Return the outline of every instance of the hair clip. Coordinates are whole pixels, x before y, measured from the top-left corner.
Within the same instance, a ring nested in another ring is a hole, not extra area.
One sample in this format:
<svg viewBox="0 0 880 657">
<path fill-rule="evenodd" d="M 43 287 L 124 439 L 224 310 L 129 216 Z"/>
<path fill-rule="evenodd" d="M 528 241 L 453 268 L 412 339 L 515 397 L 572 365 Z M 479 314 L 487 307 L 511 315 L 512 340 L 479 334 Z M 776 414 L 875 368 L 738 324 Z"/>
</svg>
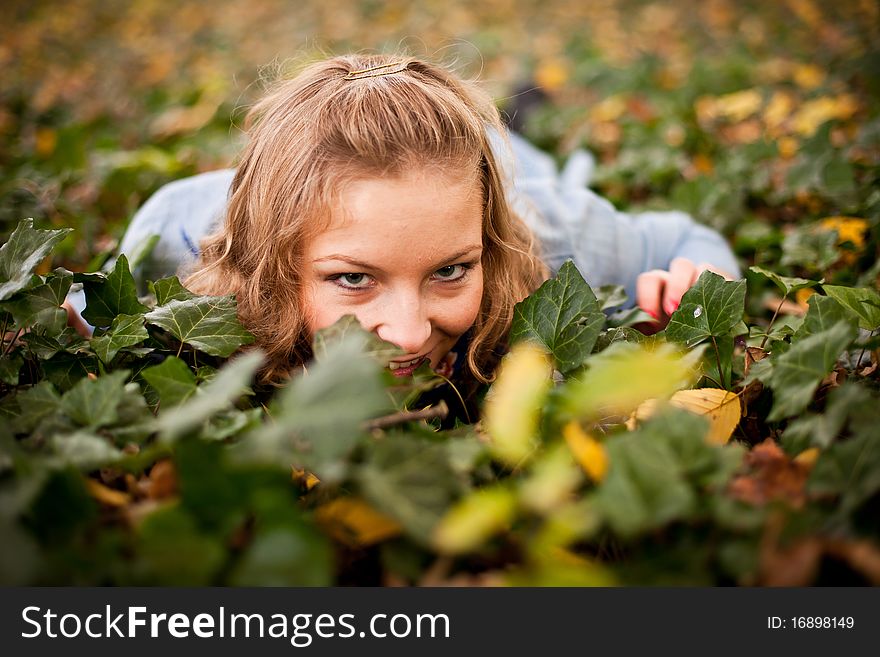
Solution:
<svg viewBox="0 0 880 657">
<path fill-rule="evenodd" d="M 410 62 L 400 62 L 394 63 L 384 64 L 365 69 L 350 72 L 342 79 L 347 80 L 354 80 L 373 77 L 378 77 L 402 72 L 409 67 Z"/>
</svg>

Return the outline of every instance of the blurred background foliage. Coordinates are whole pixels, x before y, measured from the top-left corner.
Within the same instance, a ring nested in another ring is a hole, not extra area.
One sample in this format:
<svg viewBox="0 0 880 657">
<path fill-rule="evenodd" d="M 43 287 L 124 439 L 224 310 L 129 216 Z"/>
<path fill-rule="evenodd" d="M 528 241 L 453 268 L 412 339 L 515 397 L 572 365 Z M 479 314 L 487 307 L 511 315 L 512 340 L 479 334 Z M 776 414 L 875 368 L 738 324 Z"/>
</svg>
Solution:
<svg viewBox="0 0 880 657">
<path fill-rule="evenodd" d="M 598 156 L 594 187 L 621 207 L 678 207 L 727 233 L 743 259 L 788 273 L 829 276 L 843 284 L 871 284 L 876 277 L 876 230 L 880 212 L 880 121 L 880 9 L 874 0 L 697 1 L 569 0 L 399 1 L 163 0 L 71 0 L 67 2 L 6 1 L 0 41 L 0 231 L 4 239 L 20 218 L 33 215 L 38 226 L 71 226 L 77 229 L 60 250 L 61 263 L 72 268 L 94 268 L 114 248 L 134 210 L 163 182 L 194 173 L 231 165 L 242 142 L 241 120 L 266 81 L 322 55 L 355 50 L 404 50 L 451 64 L 464 75 L 479 77 L 504 108 L 511 109 L 523 89 L 540 88 L 548 100 L 529 116 L 523 130 L 532 140 L 561 159 L 582 146 Z"/>
</svg>

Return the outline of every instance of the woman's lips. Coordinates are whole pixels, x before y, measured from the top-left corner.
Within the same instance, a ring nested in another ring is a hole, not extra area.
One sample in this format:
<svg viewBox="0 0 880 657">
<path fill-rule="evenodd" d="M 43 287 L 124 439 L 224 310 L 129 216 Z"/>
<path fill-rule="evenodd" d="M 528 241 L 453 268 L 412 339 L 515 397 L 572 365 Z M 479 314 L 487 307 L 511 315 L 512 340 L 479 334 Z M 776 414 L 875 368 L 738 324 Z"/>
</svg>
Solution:
<svg viewBox="0 0 880 657">
<path fill-rule="evenodd" d="M 428 359 L 425 355 L 414 360 L 401 362 L 389 362 L 389 368 L 394 376 L 400 377 L 409 376 Z"/>
</svg>

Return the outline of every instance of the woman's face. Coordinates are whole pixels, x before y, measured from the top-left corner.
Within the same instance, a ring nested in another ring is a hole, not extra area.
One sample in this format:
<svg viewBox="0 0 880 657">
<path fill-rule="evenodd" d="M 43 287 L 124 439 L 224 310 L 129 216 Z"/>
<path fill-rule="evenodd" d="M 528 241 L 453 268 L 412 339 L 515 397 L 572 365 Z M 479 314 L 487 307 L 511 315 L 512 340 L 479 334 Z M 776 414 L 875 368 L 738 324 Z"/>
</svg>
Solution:
<svg viewBox="0 0 880 657">
<path fill-rule="evenodd" d="M 345 187 L 332 211 L 328 228 L 306 241 L 304 252 L 304 307 L 309 315 L 311 333 L 331 325 L 345 314 L 354 314 L 364 327 L 406 352 L 388 364 L 395 375 L 406 376 L 426 360 L 436 369 L 459 337 L 472 326 L 478 314 L 483 293 L 482 248 L 482 191 L 477 174 L 417 169 L 400 177 L 359 179 Z"/>
</svg>

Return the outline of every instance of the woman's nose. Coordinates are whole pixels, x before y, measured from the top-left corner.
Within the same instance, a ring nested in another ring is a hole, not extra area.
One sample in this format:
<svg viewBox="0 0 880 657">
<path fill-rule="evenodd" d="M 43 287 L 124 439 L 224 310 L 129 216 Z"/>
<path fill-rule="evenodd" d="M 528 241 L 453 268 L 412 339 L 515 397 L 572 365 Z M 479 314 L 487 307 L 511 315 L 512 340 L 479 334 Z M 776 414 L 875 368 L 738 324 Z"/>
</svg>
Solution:
<svg viewBox="0 0 880 657">
<path fill-rule="evenodd" d="M 410 355 L 422 354 L 431 334 L 431 323 L 420 303 L 406 303 L 404 304 L 397 304 L 389 308 L 386 315 L 377 325 L 375 331 L 380 338 L 395 345 Z"/>
</svg>

